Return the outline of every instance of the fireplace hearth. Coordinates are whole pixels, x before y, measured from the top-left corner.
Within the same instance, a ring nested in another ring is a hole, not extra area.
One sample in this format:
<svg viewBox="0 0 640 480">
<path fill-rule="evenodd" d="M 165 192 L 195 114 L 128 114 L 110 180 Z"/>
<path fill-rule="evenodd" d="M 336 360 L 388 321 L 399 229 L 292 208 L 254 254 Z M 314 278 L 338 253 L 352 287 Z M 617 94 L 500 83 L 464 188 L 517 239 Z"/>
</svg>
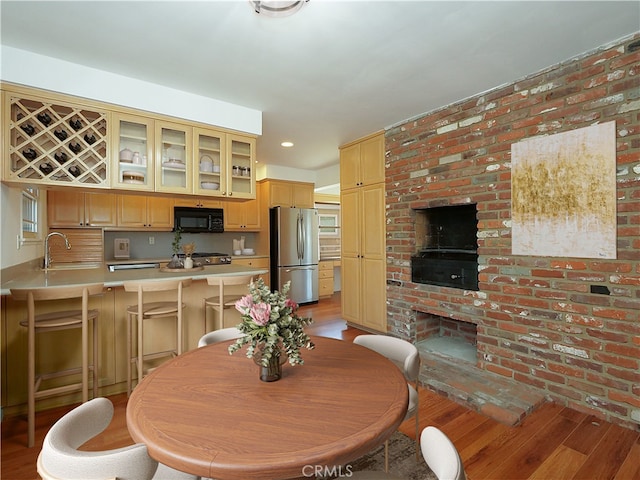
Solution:
<svg viewBox="0 0 640 480">
<path fill-rule="evenodd" d="M 475 203 L 462 205 L 436 207 L 416 210 L 416 232 L 417 252 L 411 259 L 412 282 L 472 290 L 479 290 L 478 285 L 477 222 L 477 211 Z"/>
</svg>

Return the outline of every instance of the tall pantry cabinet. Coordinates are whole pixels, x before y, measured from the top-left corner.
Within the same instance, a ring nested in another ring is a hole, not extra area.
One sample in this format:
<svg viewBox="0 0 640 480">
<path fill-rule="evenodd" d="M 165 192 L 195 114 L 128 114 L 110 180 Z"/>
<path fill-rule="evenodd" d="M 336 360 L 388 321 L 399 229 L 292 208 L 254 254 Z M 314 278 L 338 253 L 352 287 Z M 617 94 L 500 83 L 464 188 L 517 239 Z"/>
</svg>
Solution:
<svg viewBox="0 0 640 480">
<path fill-rule="evenodd" d="M 342 290 L 342 315 L 345 320 L 369 330 L 387 332 L 386 302 L 385 210 L 384 145 L 384 134 L 381 132 L 340 147 L 341 216 Z"/>
</svg>

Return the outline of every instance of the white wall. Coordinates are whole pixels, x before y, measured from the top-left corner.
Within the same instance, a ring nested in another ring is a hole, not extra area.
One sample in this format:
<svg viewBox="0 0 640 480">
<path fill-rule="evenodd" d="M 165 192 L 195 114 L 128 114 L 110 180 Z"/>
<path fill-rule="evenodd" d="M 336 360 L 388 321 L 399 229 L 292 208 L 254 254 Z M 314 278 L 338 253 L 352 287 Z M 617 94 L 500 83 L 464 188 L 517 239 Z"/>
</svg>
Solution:
<svg viewBox="0 0 640 480">
<path fill-rule="evenodd" d="M 7 46 L 0 45 L 0 80 L 43 89 L 177 117 L 258 135 L 262 134 L 262 112 L 252 109 L 181 91 L 45 56 Z"/>
<path fill-rule="evenodd" d="M 339 193 L 339 186 L 340 174 L 339 164 L 315 171 L 275 165 L 258 165 L 255 177 L 259 180 L 266 178 L 293 181 L 307 182 L 315 184 L 316 191 L 320 191 L 323 193 Z"/>
</svg>

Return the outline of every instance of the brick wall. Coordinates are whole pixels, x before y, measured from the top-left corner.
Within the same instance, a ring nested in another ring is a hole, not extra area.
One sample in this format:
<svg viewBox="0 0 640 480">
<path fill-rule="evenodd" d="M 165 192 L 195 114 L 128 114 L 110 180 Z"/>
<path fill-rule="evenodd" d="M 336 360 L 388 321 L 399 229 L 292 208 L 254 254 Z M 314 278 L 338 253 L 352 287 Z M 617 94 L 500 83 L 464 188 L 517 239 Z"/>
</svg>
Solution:
<svg viewBox="0 0 640 480">
<path fill-rule="evenodd" d="M 390 128 L 386 133 L 387 276 L 388 326 L 392 334 L 415 340 L 427 326 L 418 312 L 426 312 L 477 324 L 478 367 L 543 390 L 555 401 L 635 429 L 640 423 L 640 215 L 640 32 L 616 43 L 585 54 L 486 93 L 469 98 Z M 616 124 L 617 159 L 617 260 L 511 256 L 510 201 L 510 152 L 512 143 L 535 136 L 553 134 L 614 120 Z M 413 209 L 463 203 L 478 203 L 479 292 L 411 283 L 410 258 L 416 250 Z M 608 287 L 610 295 L 591 293 L 591 285 Z"/>
</svg>

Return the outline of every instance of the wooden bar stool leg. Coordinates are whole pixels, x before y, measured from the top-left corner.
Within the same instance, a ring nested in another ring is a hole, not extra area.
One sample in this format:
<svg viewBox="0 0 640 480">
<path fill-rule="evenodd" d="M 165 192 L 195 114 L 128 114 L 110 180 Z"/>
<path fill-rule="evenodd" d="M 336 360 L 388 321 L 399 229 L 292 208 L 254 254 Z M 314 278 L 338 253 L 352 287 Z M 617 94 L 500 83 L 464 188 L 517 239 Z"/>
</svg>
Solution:
<svg viewBox="0 0 640 480">
<path fill-rule="evenodd" d="M 27 298 L 28 321 L 28 448 L 33 447 L 35 438 L 35 365 L 36 361 L 35 342 L 35 307 L 33 295 L 30 291 Z"/>
<path fill-rule="evenodd" d="M 138 315 L 137 322 L 137 332 L 138 346 L 136 362 L 137 366 L 137 377 L 136 384 L 140 383 L 143 377 L 144 358 L 143 345 L 143 315 Z"/>
<path fill-rule="evenodd" d="M 88 401 L 88 384 L 89 380 L 88 375 L 89 368 L 88 361 L 88 294 L 86 290 L 83 292 L 82 303 L 82 325 L 81 329 L 82 343 L 82 402 L 84 403 Z"/>
<path fill-rule="evenodd" d="M 100 354 L 98 330 L 99 326 L 96 318 L 94 318 L 92 323 L 93 325 L 93 398 L 98 398 L 98 391 L 99 373 L 98 369 L 99 363 L 99 352 Z"/>
<path fill-rule="evenodd" d="M 127 396 L 130 396 L 132 388 L 132 360 L 133 354 L 132 350 L 133 348 L 132 341 L 132 327 L 133 329 L 132 315 L 128 313 L 127 318 L 127 368 Z"/>
<path fill-rule="evenodd" d="M 181 355 L 183 350 L 183 341 L 182 318 L 182 312 L 183 308 L 182 297 L 182 284 L 179 284 L 178 289 L 177 315 L 176 321 L 177 323 L 177 351 L 178 355 Z"/>
</svg>

